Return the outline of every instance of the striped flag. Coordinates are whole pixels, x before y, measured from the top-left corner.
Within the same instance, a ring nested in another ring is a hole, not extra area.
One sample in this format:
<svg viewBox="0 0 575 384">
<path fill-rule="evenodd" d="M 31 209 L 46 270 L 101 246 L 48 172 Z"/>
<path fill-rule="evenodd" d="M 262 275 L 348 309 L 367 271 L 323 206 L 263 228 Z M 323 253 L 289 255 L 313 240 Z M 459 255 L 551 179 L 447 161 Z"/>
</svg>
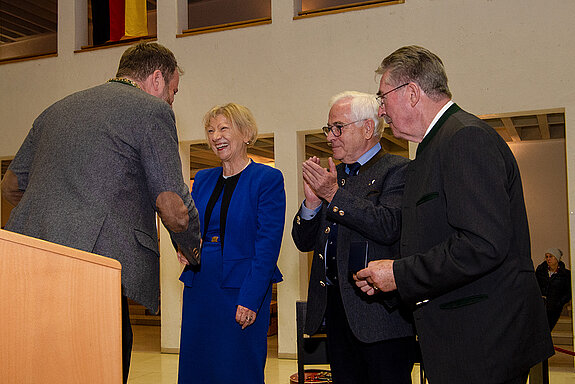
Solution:
<svg viewBox="0 0 575 384">
<path fill-rule="evenodd" d="M 124 38 L 131 38 L 148 35 L 147 22 L 147 11 L 146 0 L 91 0 L 92 14 L 93 40 L 93 45 L 99 45 L 111 41 L 119 41 Z"/>
<path fill-rule="evenodd" d="M 109 7 L 109 0 L 91 0 L 92 25 L 93 29 L 92 31 L 93 41 L 93 45 L 98 45 L 106 43 L 110 38 L 110 30 Z"/>
<path fill-rule="evenodd" d="M 124 35 L 125 27 L 125 0 L 109 0 L 110 16 L 110 41 L 117 41 L 121 40 Z"/>
<path fill-rule="evenodd" d="M 147 24 L 147 15 L 146 0 L 125 0 L 125 36 L 129 37 L 146 36 L 148 35 Z"/>
</svg>

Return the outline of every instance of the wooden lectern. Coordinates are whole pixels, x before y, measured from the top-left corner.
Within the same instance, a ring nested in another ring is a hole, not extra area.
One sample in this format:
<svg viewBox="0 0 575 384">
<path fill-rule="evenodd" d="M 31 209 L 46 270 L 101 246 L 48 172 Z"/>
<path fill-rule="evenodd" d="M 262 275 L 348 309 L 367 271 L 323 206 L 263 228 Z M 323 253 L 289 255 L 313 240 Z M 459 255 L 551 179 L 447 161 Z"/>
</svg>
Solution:
<svg viewBox="0 0 575 384">
<path fill-rule="evenodd" d="M 76 384 L 81 383 L 122 384 L 121 327 L 121 264 L 115 260 L 11 232 L 0 230 L 0 364 L 0 383 L 9 384 Z"/>
</svg>

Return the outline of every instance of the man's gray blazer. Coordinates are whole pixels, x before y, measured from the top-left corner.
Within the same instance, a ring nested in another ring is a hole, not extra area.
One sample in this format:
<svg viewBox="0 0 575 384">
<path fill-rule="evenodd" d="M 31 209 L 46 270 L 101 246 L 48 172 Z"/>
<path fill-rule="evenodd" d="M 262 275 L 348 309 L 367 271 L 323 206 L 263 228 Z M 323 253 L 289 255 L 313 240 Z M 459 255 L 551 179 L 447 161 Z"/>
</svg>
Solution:
<svg viewBox="0 0 575 384">
<path fill-rule="evenodd" d="M 130 85 L 118 83 L 108 83 L 70 95 L 57 102 L 44 111 L 35 121 L 32 128 L 9 168 L 18 178 L 19 188 L 26 192 L 11 214 L 5 229 L 116 259 L 122 264 L 122 288 L 125 295 L 157 313 L 159 298 L 159 257 L 155 198 L 163 191 L 173 191 L 182 198 L 189 211 L 188 243 L 198 242 L 198 214 L 182 176 L 177 134 L 173 112 L 166 102 Z"/>
<path fill-rule="evenodd" d="M 348 269 L 350 244 L 354 242 L 368 242 L 368 260 L 385 259 L 395 259 L 399 257 L 399 245 L 401 218 L 400 206 L 405 176 L 405 170 L 409 160 L 399 156 L 386 154 L 381 149 L 375 156 L 362 166 L 358 175 L 347 177 L 344 163 L 337 166 L 339 189 L 329 205 L 324 202 L 319 212 L 310 220 L 303 220 L 299 211 L 293 221 L 292 236 L 298 249 L 303 252 L 314 251 L 308 294 L 305 332 L 310 335 L 316 333 L 322 323 L 327 303 L 327 293 L 324 250 L 328 236 L 327 229 L 332 221 L 338 223 L 337 244 L 337 263 L 339 287 L 350 328 L 359 341 L 369 343 L 414 335 L 414 330 L 409 317 L 394 303 L 392 295 L 380 293 L 374 296 L 368 296 L 362 293 L 355 284 Z"/>
</svg>

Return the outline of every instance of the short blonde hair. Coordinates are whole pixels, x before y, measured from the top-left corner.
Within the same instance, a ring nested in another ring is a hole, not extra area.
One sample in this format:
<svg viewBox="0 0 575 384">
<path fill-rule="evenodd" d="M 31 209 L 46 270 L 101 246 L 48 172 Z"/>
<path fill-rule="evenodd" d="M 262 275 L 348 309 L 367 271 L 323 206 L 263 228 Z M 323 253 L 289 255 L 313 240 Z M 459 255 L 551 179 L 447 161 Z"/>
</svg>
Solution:
<svg viewBox="0 0 575 384">
<path fill-rule="evenodd" d="M 206 137 L 211 119 L 221 115 L 225 117 L 230 123 L 232 125 L 240 131 L 242 135 L 248 137 L 248 146 L 253 145 L 257 139 L 258 131 L 254 116 L 247 107 L 234 103 L 229 103 L 225 105 L 217 105 L 210 109 L 205 115 L 203 120 Z"/>
</svg>

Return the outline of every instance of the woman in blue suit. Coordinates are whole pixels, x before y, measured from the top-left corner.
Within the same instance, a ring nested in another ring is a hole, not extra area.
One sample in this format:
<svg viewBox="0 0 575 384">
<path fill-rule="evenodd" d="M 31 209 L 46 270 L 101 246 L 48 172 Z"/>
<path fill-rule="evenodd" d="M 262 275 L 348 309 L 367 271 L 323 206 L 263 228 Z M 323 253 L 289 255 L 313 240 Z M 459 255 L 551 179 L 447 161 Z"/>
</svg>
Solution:
<svg viewBox="0 0 575 384">
<path fill-rule="evenodd" d="M 199 171 L 195 177 L 191 194 L 199 211 L 203 242 L 200 265 L 195 267 L 187 265 L 180 278 L 184 285 L 179 371 L 179 384 L 194 383 L 225 384 L 234 383 L 257 384 L 264 383 L 264 369 L 267 351 L 267 332 L 269 324 L 272 284 L 283 280 L 277 264 L 285 221 L 285 195 L 283 177 L 280 171 L 268 166 L 256 163 L 247 156 L 247 149 L 257 138 L 257 128 L 253 115 L 246 107 L 232 103 L 212 108 L 203 119 L 209 146 L 221 160 L 222 167 Z M 178 255 L 181 263 L 188 264 L 183 256 Z"/>
</svg>

